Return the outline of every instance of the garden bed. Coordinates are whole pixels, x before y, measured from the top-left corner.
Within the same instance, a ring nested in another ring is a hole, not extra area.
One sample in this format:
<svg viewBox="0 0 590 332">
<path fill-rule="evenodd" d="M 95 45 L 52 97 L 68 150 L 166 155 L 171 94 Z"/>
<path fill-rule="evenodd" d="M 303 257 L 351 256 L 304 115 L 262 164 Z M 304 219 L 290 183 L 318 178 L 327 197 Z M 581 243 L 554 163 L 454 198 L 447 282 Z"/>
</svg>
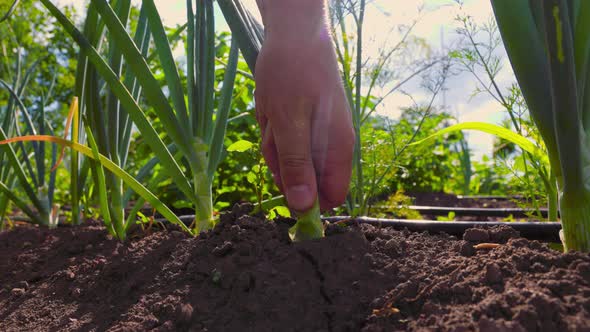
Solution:
<svg viewBox="0 0 590 332">
<path fill-rule="evenodd" d="M 213 231 L 194 239 L 172 228 L 147 234 L 138 233 L 125 245 L 108 237 L 102 226 L 95 224 L 51 230 L 34 227 L 22 227 L 0 234 L 0 331 L 74 331 L 103 330 L 122 331 L 378 331 L 432 329 L 448 330 L 517 331 L 586 331 L 590 325 L 590 255 L 578 253 L 561 254 L 541 243 L 520 238 L 509 226 L 468 230 L 461 240 L 454 236 L 403 231 L 369 225 L 329 225 L 326 239 L 293 244 L 288 237 L 289 220 L 270 222 L 246 215 L 237 208 L 225 215 Z"/>
<path fill-rule="evenodd" d="M 461 196 L 438 192 L 410 192 L 410 193 L 405 194 L 413 199 L 414 205 L 425 206 L 455 207 L 472 208 L 516 208 L 520 206 L 515 202 L 524 202 L 522 197 L 498 196 Z"/>
<path fill-rule="evenodd" d="M 523 197 L 513 196 L 460 196 L 437 192 L 432 193 L 418 192 L 407 194 L 412 198 L 413 204 L 406 208 L 420 213 L 423 219 L 430 220 L 436 220 L 452 216 L 451 220 L 462 221 L 496 221 L 498 222 L 510 220 L 531 220 L 540 221 L 540 218 L 547 218 L 549 212 L 545 207 L 537 209 L 530 206 Z"/>
</svg>

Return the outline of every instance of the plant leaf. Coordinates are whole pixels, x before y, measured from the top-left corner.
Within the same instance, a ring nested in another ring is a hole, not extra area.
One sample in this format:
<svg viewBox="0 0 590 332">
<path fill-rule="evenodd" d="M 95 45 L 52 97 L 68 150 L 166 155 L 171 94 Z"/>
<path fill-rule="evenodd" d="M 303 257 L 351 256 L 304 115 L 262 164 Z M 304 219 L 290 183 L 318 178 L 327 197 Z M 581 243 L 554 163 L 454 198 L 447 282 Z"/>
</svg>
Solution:
<svg viewBox="0 0 590 332">
<path fill-rule="evenodd" d="M 431 141 L 440 136 L 450 133 L 463 130 L 475 130 L 491 134 L 511 142 L 519 146 L 524 150 L 530 153 L 541 160 L 545 165 L 549 166 L 549 160 L 545 152 L 536 146 L 526 138 L 503 127 L 493 124 L 478 122 L 465 122 L 445 128 L 422 140 L 414 142 L 410 146 L 420 145 Z"/>
<path fill-rule="evenodd" d="M 232 152 L 245 152 L 251 149 L 255 145 L 251 142 L 246 140 L 240 140 L 230 145 L 227 149 L 227 151 Z"/>
</svg>

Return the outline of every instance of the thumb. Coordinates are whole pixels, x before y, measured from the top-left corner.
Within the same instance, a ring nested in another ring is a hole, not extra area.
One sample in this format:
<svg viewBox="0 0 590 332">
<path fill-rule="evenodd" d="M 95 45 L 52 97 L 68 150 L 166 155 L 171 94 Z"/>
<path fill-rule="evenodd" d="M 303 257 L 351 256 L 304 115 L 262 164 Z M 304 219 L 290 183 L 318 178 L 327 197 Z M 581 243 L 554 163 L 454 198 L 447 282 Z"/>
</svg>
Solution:
<svg viewBox="0 0 590 332">
<path fill-rule="evenodd" d="M 271 124 L 273 131 L 273 135 L 276 148 L 280 176 L 289 207 L 294 210 L 300 212 L 304 212 L 310 209 L 316 201 L 317 193 L 316 173 L 314 167 L 312 156 L 311 141 L 311 106 L 307 103 L 300 102 L 296 104 L 297 110 L 292 109 L 288 112 L 283 112 L 284 115 L 278 123 Z M 301 110 L 304 107 L 310 109 Z"/>
</svg>

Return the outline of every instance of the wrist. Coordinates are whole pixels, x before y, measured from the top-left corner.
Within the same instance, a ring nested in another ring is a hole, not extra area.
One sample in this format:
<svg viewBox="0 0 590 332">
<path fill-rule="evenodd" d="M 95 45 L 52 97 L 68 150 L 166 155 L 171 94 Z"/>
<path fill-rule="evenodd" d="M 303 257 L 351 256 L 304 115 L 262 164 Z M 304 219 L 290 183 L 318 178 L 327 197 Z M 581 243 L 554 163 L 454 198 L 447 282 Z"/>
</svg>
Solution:
<svg viewBox="0 0 590 332">
<path fill-rule="evenodd" d="M 264 21 L 266 38 L 269 39 L 282 39 L 286 41 L 294 41 L 302 39 L 309 40 L 315 40 L 328 34 L 327 4 L 325 0 L 257 0 Z"/>
</svg>

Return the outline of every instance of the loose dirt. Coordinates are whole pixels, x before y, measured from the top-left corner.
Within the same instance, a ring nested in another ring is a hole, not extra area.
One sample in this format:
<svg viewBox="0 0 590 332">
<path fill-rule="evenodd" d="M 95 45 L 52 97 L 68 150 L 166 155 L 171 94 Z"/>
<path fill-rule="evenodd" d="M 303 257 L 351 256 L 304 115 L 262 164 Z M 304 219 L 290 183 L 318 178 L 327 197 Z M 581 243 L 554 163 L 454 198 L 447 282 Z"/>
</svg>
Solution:
<svg viewBox="0 0 590 332">
<path fill-rule="evenodd" d="M 97 222 L 78 227 L 62 227 L 52 230 L 34 227 L 21 227 L 0 234 L 0 331 L 380 331 L 415 330 L 461 331 L 590 331 L 590 255 L 579 253 L 561 254 L 541 243 L 520 238 L 511 228 L 471 229 L 460 239 L 442 234 L 414 233 L 365 225 L 345 227 L 334 225 L 328 227 L 326 239 L 292 244 L 287 233 L 291 220 L 271 222 L 247 215 L 249 208 L 243 205 L 224 215 L 214 230 L 193 238 L 169 226 L 168 230 L 138 235 L 124 244 L 110 238 Z"/>
</svg>

